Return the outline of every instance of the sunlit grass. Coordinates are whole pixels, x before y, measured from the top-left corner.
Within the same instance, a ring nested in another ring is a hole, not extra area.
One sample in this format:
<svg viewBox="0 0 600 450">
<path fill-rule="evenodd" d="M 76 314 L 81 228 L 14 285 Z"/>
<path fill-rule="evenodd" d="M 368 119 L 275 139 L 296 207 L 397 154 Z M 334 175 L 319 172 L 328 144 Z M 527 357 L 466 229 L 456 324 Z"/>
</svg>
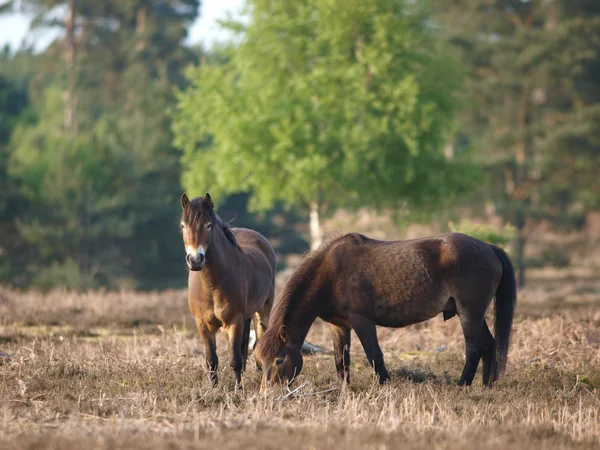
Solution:
<svg viewBox="0 0 600 450">
<path fill-rule="evenodd" d="M 259 394 L 260 377 L 251 355 L 244 381 L 244 391 L 236 394 L 223 335 L 219 335 L 220 385 L 213 389 L 206 380 L 203 351 L 189 315 L 183 291 L 150 294 L 120 293 L 74 294 L 58 291 L 45 295 L 2 290 L 0 333 L 0 350 L 13 354 L 10 362 L 0 366 L 0 444 L 15 448 L 185 448 L 215 446 L 226 448 L 338 448 L 395 448 L 401 443 L 413 448 L 463 448 L 472 446 L 494 448 L 591 448 L 600 443 L 600 295 L 590 287 L 580 295 L 595 295 L 595 300 L 577 308 L 545 308 L 537 290 L 525 291 L 521 296 L 507 371 L 493 389 L 482 387 L 480 373 L 469 389 L 455 386 L 464 362 L 462 333 L 457 319 L 444 322 L 441 317 L 403 330 L 379 329 L 380 343 L 393 380 L 390 386 L 380 387 L 374 379 L 359 342 L 353 332 L 350 386 L 341 386 L 336 377 L 332 354 L 326 353 L 306 357 L 303 372 L 290 391 L 278 388 L 266 394 Z M 307 338 L 312 343 L 331 349 L 329 330 L 318 321 Z"/>
</svg>

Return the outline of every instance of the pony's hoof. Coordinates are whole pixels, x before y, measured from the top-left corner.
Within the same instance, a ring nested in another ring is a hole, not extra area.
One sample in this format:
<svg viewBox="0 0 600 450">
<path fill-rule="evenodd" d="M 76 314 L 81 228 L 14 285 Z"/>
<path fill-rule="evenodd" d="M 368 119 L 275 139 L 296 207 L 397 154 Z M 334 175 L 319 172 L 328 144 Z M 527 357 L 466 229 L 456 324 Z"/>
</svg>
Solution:
<svg viewBox="0 0 600 450">
<path fill-rule="evenodd" d="M 380 385 L 389 385 L 391 382 L 391 380 L 389 376 L 384 376 L 386 377 L 381 376 L 379 381 Z"/>
</svg>

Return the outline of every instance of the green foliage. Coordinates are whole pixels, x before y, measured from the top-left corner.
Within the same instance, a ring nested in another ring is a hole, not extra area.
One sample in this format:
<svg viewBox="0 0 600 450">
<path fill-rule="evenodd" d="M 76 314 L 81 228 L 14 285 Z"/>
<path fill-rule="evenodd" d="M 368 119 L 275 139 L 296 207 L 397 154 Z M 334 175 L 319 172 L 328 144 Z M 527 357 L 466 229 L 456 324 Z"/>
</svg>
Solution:
<svg viewBox="0 0 600 450">
<path fill-rule="evenodd" d="M 24 274 L 18 284 L 33 282 L 44 286 L 54 281 L 76 287 L 104 286 L 118 287 L 124 279 L 135 279 L 140 287 L 149 288 L 184 282 L 186 272 L 181 269 L 181 243 L 176 224 L 179 211 L 179 152 L 173 148 L 169 117 L 165 113 L 174 99 L 172 86 L 183 83 L 181 69 L 195 58 L 193 52 L 182 45 L 189 23 L 197 15 L 199 0 L 171 2 L 138 0 L 97 2 L 89 0 L 26 0 L 21 5 L 36 16 L 33 26 L 61 28 L 66 36 L 57 39 L 39 58 L 39 64 L 25 85 L 34 101 L 35 116 L 29 120 L 19 120 L 11 128 L 6 160 L 7 174 L 13 182 L 19 201 L 10 205 L 10 220 L 14 235 L 26 246 L 26 264 L 20 267 L 12 263 L 4 272 L 10 281 L 17 283 L 16 272 Z M 7 54 L 8 66 L 30 68 L 17 60 L 22 55 L 11 57 Z M 70 11 L 76 23 L 84 26 L 71 27 Z M 80 274 L 83 285 L 77 286 L 76 279 Z"/>
<path fill-rule="evenodd" d="M 22 286 L 33 285 L 47 289 L 57 283 L 75 289 L 98 287 L 119 288 L 123 286 L 151 289 L 184 285 L 186 278 L 181 239 L 177 226 L 180 213 L 180 152 L 173 147 L 170 119 L 166 112 L 174 102 L 173 86 L 185 86 L 181 68 L 200 57 L 196 52 L 182 45 L 187 27 L 197 14 L 198 0 L 170 2 L 138 0 L 97 2 L 90 0 L 27 0 L 21 4 L 35 16 L 34 27 L 61 29 L 65 36 L 57 39 L 40 56 L 25 48 L 15 53 L 6 48 L 0 56 L 0 281 Z M 249 215 L 246 209 L 247 196 L 217 199 L 230 219 L 239 214 L 238 223 L 258 229 L 273 238 L 279 252 L 298 251 L 298 237 L 292 226 L 296 220 L 294 215 L 277 208 L 261 218 Z M 69 41 L 69 13 L 71 5 L 77 26 L 73 30 L 75 40 Z M 217 63 L 222 56 L 205 53 L 201 55 Z M 274 219 L 290 224 L 290 228 L 273 226 Z"/>
<path fill-rule="evenodd" d="M 102 145 L 103 136 L 93 130 L 89 133 L 68 134 L 61 132 L 63 116 L 64 101 L 60 91 L 48 87 L 40 114 L 41 120 L 34 125 L 28 125 L 17 128 L 13 134 L 14 148 L 11 161 L 10 174 L 20 181 L 22 193 L 30 202 L 30 207 L 16 222 L 21 235 L 30 245 L 34 246 L 38 255 L 34 264 L 39 267 L 49 263 L 56 268 L 56 263 L 66 257 L 79 262 L 81 271 L 88 272 L 95 266 L 101 266 L 95 271 L 108 277 L 115 258 L 121 257 L 108 243 L 112 241 L 130 238 L 133 232 L 133 216 L 122 213 L 128 199 L 123 194 L 122 187 L 128 183 L 128 162 L 124 154 L 115 154 Z"/>
<path fill-rule="evenodd" d="M 531 259 L 532 258 L 527 259 L 527 265 L 530 267 L 540 268 L 541 267 L 552 267 L 561 268 L 568 267 L 571 263 L 567 249 L 562 246 L 557 247 L 550 247 L 545 249 L 540 253 L 539 257 Z"/>
<path fill-rule="evenodd" d="M 7 219 L 5 212 L 8 203 L 15 194 L 16 188 L 13 182 L 8 175 L 8 168 L 10 156 L 9 149 L 7 145 L 11 138 L 13 131 L 20 121 L 24 121 L 25 112 L 29 105 L 28 97 L 26 89 L 19 86 L 11 80 L 0 75 L 0 218 Z"/>
<path fill-rule="evenodd" d="M 461 50 L 464 67 L 470 73 L 467 92 L 470 106 L 463 110 L 461 132 L 470 139 L 479 163 L 487 175 L 484 189 L 477 194 L 494 202 L 497 211 L 516 228 L 513 250 L 516 265 L 521 266 L 520 285 L 524 281 L 522 260 L 529 230 L 542 220 L 551 221 L 556 227 L 575 228 L 582 225 L 585 214 L 599 206 L 600 134 L 598 130 L 600 91 L 600 10 L 595 2 L 573 2 L 569 0 L 552 0 L 543 2 L 510 0 L 433 1 L 438 20 L 444 23 L 447 38 Z"/>
<path fill-rule="evenodd" d="M 511 242 L 514 232 L 514 227 L 507 225 L 500 229 L 498 229 L 490 225 L 476 224 L 466 218 L 458 223 L 451 222 L 448 224 L 449 228 L 449 231 L 462 233 L 476 238 L 488 243 L 504 247 Z"/>
<path fill-rule="evenodd" d="M 63 263 L 53 262 L 50 266 L 42 268 L 35 274 L 32 285 L 46 292 L 56 286 L 61 286 L 71 290 L 84 290 L 96 288 L 98 285 L 93 276 L 86 272 L 83 272 L 79 263 L 69 258 Z"/>
<path fill-rule="evenodd" d="M 393 208 L 398 223 L 435 217 L 445 222 L 458 212 L 445 208 L 459 196 L 476 209 L 490 202 L 513 228 L 498 230 L 462 221 L 449 227 L 504 246 L 512 239 L 515 265 L 523 268 L 523 254 L 529 229 L 542 220 L 563 228 L 581 227 L 588 212 L 598 208 L 600 157 L 600 9 L 595 2 L 495 0 L 441 1 L 378 0 L 367 2 L 332 0 L 249 0 L 249 23 L 222 22 L 240 38 L 211 52 L 187 48 L 181 43 L 198 9 L 198 0 L 161 1 L 137 0 L 26 0 L 14 3 L 35 16 L 34 26 L 59 30 L 61 35 L 40 55 L 25 47 L 16 52 L 6 47 L 0 53 L 0 281 L 22 286 L 63 283 L 77 289 L 128 284 L 147 289 L 182 284 L 185 279 L 177 223 L 181 182 L 191 196 L 211 191 L 225 220 L 260 230 L 270 238 L 279 254 L 307 249 L 295 226 L 309 205 L 327 214 L 327 206 Z M 564 251 L 549 251 L 528 264 L 568 264 Z M 487 176 L 473 197 L 463 196 L 482 180 L 480 168 Z M 447 143 L 454 143 L 452 158 L 443 154 Z M 183 68 L 200 59 L 202 63 L 184 73 Z M 76 27 L 67 18 L 72 5 Z"/>
<path fill-rule="evenodd" d="M 434 207 L 442 200 L 468 190 L 476 179 L 473 168 L 443 156 L 442 149 L 450 135 L 461 77 L 451 53 L 441 44 L 429 22 L 427 12 L 410 2 L 382 0 L 367 2 L 347 2 L 338 0 L 264 1 L 249 2 L 252 11 L 250 25 L 225 24 L 234 31 L 244 28 L 244 36 L 239 45 L 226 50 L 226 64 L 205 63 L 186 72 L 192 86 L 179 93 L 174 119 L 175 144 L 183 149 L 183 183 L 187 190 L 213 193 L 250 192 L 252 210 L 267 210 L 280 201 L 287 206 L 306 206 L 312 204 L 399 206 L 408 203 L 421 208 Z"/>
<path fill-rule="evenodd" d="M 11 137 L 15 128 L 21 124 L 31 122 L 33 114 L 28 96 L 25 71 L 21 72 L 20 76 L 15 76 L 11 70 L 10 58 L 8 53 L 0 57 L 0 129 L 0 280 L 13 280 L 17 282 L 25 279 L 22 274 L 24 272 L 23 267 L 26 262 L 27 254 L 23 241 L 20 237 L 15 225 L 16 220 L 22 212 L 26 203 L 20 192 L 17 182 L 9 173 L 9 166 L 12 148 L 10 145 Z M 20 54 L 15 57 L 20 63 L 29 56 Z"/>
</svg>

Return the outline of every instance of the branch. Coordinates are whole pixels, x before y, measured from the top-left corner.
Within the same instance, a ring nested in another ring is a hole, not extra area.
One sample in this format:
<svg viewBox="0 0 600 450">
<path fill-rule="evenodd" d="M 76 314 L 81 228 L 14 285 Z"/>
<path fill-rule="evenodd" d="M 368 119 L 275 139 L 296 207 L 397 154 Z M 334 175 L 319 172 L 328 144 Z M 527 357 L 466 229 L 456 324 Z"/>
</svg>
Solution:
<svg viewBox="0 0 600 450">
<path fill-rule="evenodd" d="M 276 401 L 281 401 L 285 400 L 304 388 L 304 387 L 308 385 L 308 381 L 305 381 L 305 382 L 293 390 L 284 395 L 277 398 L 276 397 Z"/>
<path fill-rule="evenodd" d="M 534 10 L 533 1 L 531 4 L 531 7 L 526 19 L 525 24 L 526 28 L 530 29 L 532 28 L 533 20 L 533 14 Z"/>
<path fill-rule="evenodd" d="M 517 28 L 521 28 L 523 27 L 523 23 L 521 19 L 519 17 L 505 9 L 503 11 L 503 15 Z"/>
</svg>

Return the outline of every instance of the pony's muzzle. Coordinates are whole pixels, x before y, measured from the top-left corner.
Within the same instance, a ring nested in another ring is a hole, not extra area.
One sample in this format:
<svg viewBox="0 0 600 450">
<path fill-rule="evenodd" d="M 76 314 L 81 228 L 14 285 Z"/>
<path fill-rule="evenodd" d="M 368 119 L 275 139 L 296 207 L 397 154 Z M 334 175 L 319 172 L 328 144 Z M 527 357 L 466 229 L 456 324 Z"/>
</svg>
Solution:
<svg viewBox="0 0 600 450">
<path fill-rule="evenodd" d="M 189 253 L 186 256 L 186 262 L 188 266 L 191 271 L 198 271 L 202 269 L 205 263 L 205 256 L 203 252 L 198 252 L 194 255 Z"/>
</svg>

